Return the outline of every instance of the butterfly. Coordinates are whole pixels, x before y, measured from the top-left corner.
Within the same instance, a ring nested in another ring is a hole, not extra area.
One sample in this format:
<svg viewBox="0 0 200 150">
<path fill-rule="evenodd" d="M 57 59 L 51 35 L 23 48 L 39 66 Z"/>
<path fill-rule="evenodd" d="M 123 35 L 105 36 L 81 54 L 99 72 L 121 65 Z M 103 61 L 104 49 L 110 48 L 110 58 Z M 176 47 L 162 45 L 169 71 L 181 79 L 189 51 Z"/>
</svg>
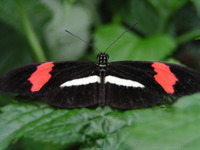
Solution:
<svg viewBox="0 0 200 150">
<path fill-rule="evenodd" d="M 109 55 L 105 53 L 99 53 L 97 57 L 99 62 L 76 61 L 50 62 L 31 64 L 14 69 L 0 77 L 0 91 L 18 94 L 24 96 L 40 98 L 41 99 L 50 105 L 61 108 L 78 108 L 96 106 L 102 106 L 107 105 L 119 109 L 132 109 L 145 108 L 165 104 L 169 104 L 173 102 L 174 97 L 178 97 L 195 93 L 200 91 L 200 73 L 196 71 L 186 67 L 174 64 L 157 62 L 143 61 L 124 61 L 108 62 Z"/>
</svg>

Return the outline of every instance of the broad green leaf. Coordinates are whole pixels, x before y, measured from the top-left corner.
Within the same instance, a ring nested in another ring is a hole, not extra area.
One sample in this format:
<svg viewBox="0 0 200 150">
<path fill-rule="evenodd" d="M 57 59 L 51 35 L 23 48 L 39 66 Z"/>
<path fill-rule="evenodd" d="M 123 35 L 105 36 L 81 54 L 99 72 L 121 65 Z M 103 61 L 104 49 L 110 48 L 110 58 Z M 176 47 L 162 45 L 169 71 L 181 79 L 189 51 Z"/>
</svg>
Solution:
<svg viewBox="0 0 200 150">
<path fill-rule="evenodd" d="M 65 32 L 65 30 L 67 30 L 80 37 L 85 41 L 89 41 L 89 30 L 92 19 L 88 13 L 90 13 L 85 9 L 84 5 L 74 4 L 72 4 L 67 1 L 44 0 L 43 0 L 43 3 L 51 10 L 53 14 L 52 18 L 48 24 L 45 29 L 45 38 L 48 46 L 51 52 L 51 58 L 54 60 L 74 60 L 78 58 L 83 54 L 86 49 L 87 45 L 80 40 Z"/>
<path fill-rule="evenodd" d="M 22 136 L 27 136 L 37 140 L 55 143 L 71 145 L 73 143 L 85 142 L 84 134 L 85 130 L 90 130 L 93 132 L 98 132 L 102 135 L 102 129 L 98 127 L 103 125 L 94 121 L 97 120 L 101 122 L 107 113 L 112 112 L 112 110 L 107 108 L 103 109 L 100 108 L 96 110 L 82 109 L 67 110 L 61 109 L 54 109 L 43 104 L 37 103 L 33 105 L 24 103 L 18 103 L 16 102 L 5 107 L 1 109 L 3 113 L 0 116 L 0 128 L 1 126 L 0 135 L 0 149 L 4 149 L 12 141 Z M 94 126 L 90 123 L 93 119 Z"/>
<path fill-rule="evenodd" d="M 134 60 L 138 60 L 155 61 L 160 61 L 164 59 L 164 58 L 168 56 L 175 50 L 176 44 L 172 38 L 166 35 L 162 34 L 161 35 L 157 35 L 142 39 L 136 43 L 135 47 L 133 48 L 134 50 L 131 54 L 130 52 L 130 57 Z"/>
<path fill-rule="evenodd" d="M 125 149 L 144 150 L 160 150 L 162 147 L 162 150 L 186 150 L 190 149 L 194 150 L 198 150 L 200 145 L 199 141 L 200 139 L 200 133 L 199 129 L 200 123 L 200 115 L 199 117 L 200 109 L 200 95 L 189 96 L 185 97 L 179 100 L 177 104 L 174 105 L 174 108 L 169 111 L 163 111 L 159 109 L 155 109 L 153 110 L 149 109 L 138 111 L 132 112 L 134 111 L 128 111 L 126 112 L 129 117 L 137 116 L 137 119 L 133 122 L 125 126 L 116 132 L 110 133 L 106 137 L 96 140 L 95 145 L 89 145 L 81 150 L 93 150 L 91 149 L 100 150 L 108 150 L 112 149 L 119 150 Z"/>
<path fill-rule="evenodd" d="M 200 18 L 200 1 L 198 0 L 191 0 L 192 3 L 193 1 L 195 8 L 196 6 L 197 13 L 198 11 L 198 15 Z"/>
<path fill-rule="evenodd" d="M 19 31 L 21 31 L 23 34 L 22 29 L 22 28 L 20 24 L 19 25 L 20 20 L 19 13 L 17 13 L 18 11 L 17 5 L 16 1 L 1 0 L 0 3 L 0 19 L 4 22 L 8 24 L 13 27 Z M 14 12 L 16 13 L 13 13 Z"/>
<path fill-rule="evenodd" d="M 174 0 L 161 1 L 159 0 L 148 0 L 149 4 L 151 4 L 153 6 L 157 13 L 160 17 L 160 21 L 157 30 L 156 28 L 157 32 L 158 33 L 162 33 L 166 31 L 167 27 L 169 24 L 169 20 L 176 11 L 189 1 L 190 0 L 180 0 L 182 1 Z"/>
<path fill-rule="evenodd" d="M 163 59 L 172 53 L 176 46 L 176 45 L 173 39 L 166 35 L 158 35 L 152 36 L 148 38 L 140 38 L 136 35 L 129 31 L 124 35 L 109 49 L 106 52 L 110 54 L 110 61 L 129 60 L 144 60 L 155 61 L 159 61 Z M 102 45 L 108 45 L 118 37 L 125 31 L 125 29 L 118 25 L 112 24 L 104 26 L 103 26 L 98 29 L 95 33 L 95 44 L 96 46 L 101 48 Z M 106 47 L 102 48 L 106 50 Z"/>
<path fill-rule="evenodd" d="M 42 26 L 43 27 L 46 21 L 50 16 L 50 14 L 47 8 L 41 2 L 41 0 L 37 1 L 33 0 L 21 0 L 25 8 L 25 10 L 27 14 L 31 19 L 30 20 L 35 30 L 36 30 L 38 34 L 41 34 L 43 30 Z M 5 0 L 1 0 L 0 3 L 0 18 L 1 20 L 17 30 L 20 33 L 24 33 L 24 30 L 22 25 L 21 24 L 21 20 L 19 12 L 19 8 L 16 0 L 12 1 Z"/>
<path fill-rule="evenodd" d="M 112 42 L 116 40 L 121 34 L 125 32 L 126 29 L 119 25 L 115 24 L 108 24 L 110 25 L 106 25 L 99 28 L 97 30 L 94 34 L 94 45 L 103 52 L 107 49 L 107 53 L 111 55 L 110 56 L 109 61 L 129 60 L 131 59 L 130 55 L 130 51 L 133 51 L 133 48 L 136 44 L 140 38 L 136 35 L 131 33 L 131 31 L 126 32 L 121 38 L 117 41 L 108 49 L 107 48 L 112 44 Z M 98 53 L 98 51 L 95 52 Z"/>
<path fill-rule="evenodd" d="M 169 149 L 174 150 L 185 149 L 189 147 L 192 149 L 196 149 L 200 146 L 198 140 L 200 138 L 200 134 L 198 129 L 200 124 L 200 118 L 198 114 L 200 113 L 200 94 L 181 98 L 174 106 L 168 109 L 162 109 L 158 107 L 146 109 L 121 111 L 112 109 L 108 107 L 99 107 L 95 109 L 85 109 L 87 108 L 69 110 L 65 109 L 55 109 L 41 103 L 36 103 L 32 104 L 16 102 L 2 108 L 2 113 L 0 116 L 0 149 L 5 149 L 12 141 L 21 137 L 28 137 L 39 141 L 56 143 L 67 146 L 67 147 L 73 144 L 80 144 L 82 150 L 98 149 L 101 150 L 108 150 L 112 149 L 119 150 L 128 148 L 129 149 L 143 150 L 150 149 Z M 189 146 L 188 143 L 192 143 Z"/>
<path fill-rule="evenodd" d="M 155 10 L 149 3 L 147 0 L 138 0 L 124 1 L 120 1 L 112 0 L 114 1 L 110 1 L 106 2 L 109 3 L 111 10 L 113 10 L 115 14 L 120 14 L 122 19 L 122 20 L 131 25 L 135 23 L 139 23 L 138 24 L 135 28 L 141 33 L 146 36 L 152 35 L 156 33 L 161 20 L 160 16 L 159 16 Z M 115 5 L 112 4 L 115 3 Z"/>
<path fill-rule="evenodd" d="M 163 1 L 157 0 L 148 0 L 148 1 L 157 11 L 160 16 L 162 16 L 163 19 L 168 18 L 177 10 L 189 1 L 190 0 L 180 0 L 182 1 L 172 0 Z"/>
</svg>

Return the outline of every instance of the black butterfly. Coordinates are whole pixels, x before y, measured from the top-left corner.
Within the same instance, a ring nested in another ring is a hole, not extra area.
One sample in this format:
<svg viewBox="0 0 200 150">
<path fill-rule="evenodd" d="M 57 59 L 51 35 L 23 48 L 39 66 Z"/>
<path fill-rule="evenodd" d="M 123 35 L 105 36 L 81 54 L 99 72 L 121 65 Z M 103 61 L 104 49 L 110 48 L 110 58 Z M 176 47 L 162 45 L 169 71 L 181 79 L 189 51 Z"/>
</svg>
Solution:
<svg viewBox="0 0 200 150">
<path fill-rule="evenodd" d="M 7 73 L 0 78 L 0 90 L 5 92 L 16 93 L 23 96 L 38 97 L 42 99 L 50 105 L 62 108 L 76 108 L 108 105 L 115 108 L 124 109 L 144 108 L 164 104 L 173 103 L 164 97 L 178 97 L 198 92 L 200 92 L 200 73 L 187 67 L 173 64 L 156 62 L 134 61 L 128 61 L 108 62 L 109 56 L 105 53 L 101 53 L 97 57 L 98 59 L 98 63 L 93 62 L 79 61 L 48 62 L 32 64 L 15 69 Z"/>
</svg>

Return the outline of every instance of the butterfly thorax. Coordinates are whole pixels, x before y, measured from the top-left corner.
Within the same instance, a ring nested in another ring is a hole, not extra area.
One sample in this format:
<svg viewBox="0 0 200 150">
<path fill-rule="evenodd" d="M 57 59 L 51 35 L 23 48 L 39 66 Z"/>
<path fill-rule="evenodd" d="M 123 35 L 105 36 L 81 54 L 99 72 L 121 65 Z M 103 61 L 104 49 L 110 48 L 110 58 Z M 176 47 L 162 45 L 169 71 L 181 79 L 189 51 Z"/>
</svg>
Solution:
<svg viewBox="0 0 200 150">
<path fill-rule="evenodd" d="M 101 106 L 105 105 L 105 86 L 104 86 L 106 74 L 106 69 L 108 65 L 108 63 L 109 55 L 105 53 L 100 53 L 97 55 L 98 61 L 97 65 L 99 69 L 99 75 L 101 79 L 100 83 L 99 92 L 99 97 L 98 102 L 99 106 Z"/>
</svg>

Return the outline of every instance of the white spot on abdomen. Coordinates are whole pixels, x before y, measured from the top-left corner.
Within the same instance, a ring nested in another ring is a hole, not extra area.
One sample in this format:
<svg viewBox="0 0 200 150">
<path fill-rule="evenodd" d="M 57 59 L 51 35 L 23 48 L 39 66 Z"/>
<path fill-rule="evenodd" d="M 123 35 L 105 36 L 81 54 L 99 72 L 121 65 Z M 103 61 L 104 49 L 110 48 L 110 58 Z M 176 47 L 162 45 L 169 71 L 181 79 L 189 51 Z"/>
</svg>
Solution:
<svg viewBox="0 0 200 150">
<path fill-rule="evenodd" d="M 109 83 L 121 86 L 132 87 L 139 88 L 143 88 L 146 87 L 142 84 L 136 81 L 129 80 L 127 79 L 123 79 L 118 77 L 112 76 L 108 75 L 110 76 L 106 76 L 105 79 L 105 83 Z"/>
<path fill-rule="evenodd" d="M 66 87 L 77 86 L 86 85 L 94 83 L 100 83 L 100 77 L 96 75 L 92 75 L 94 76 L 85 77 L 77 79 L 74 79 L 66 82 L 60 85 L 61 88 Z"/>
</svg>

